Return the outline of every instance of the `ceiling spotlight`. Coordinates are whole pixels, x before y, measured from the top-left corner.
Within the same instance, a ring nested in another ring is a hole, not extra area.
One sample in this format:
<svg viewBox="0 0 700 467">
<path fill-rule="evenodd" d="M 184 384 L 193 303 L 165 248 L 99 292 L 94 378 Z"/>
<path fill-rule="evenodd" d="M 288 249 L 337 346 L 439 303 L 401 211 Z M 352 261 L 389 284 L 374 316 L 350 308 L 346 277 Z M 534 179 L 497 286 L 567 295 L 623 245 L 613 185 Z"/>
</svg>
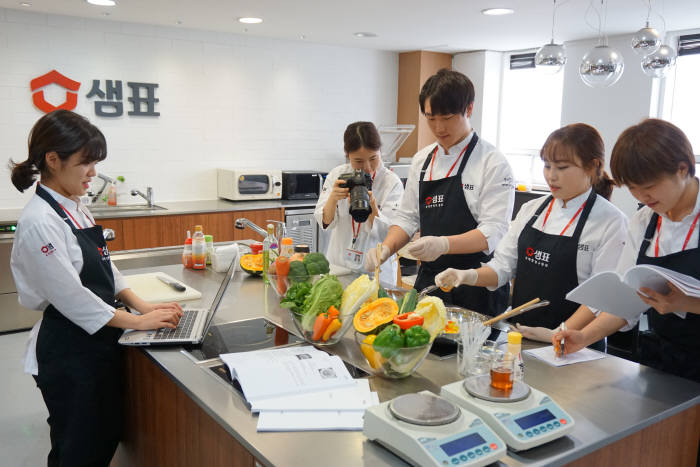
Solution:
<svg viewBox="0 0 700 467">
<path fill-rule="evenodd" d="M 115 6 L 116 4 L 116 0 L 86 0 L 87 3 L 98 6 Z"/>
<path fill-rule="evenodd" d="M 263 18 L 253 17 L 239 17 L 238 20 L 240 23 L 249 24 L 258 24 L 263 22 Z"/>
<path fill-rule="evenodd" d="M 183 23 L 183 21 L 181 20 L 176 20 L 175 23 L 177 25 L 182 25 Z"/>
<path fill-rule="evenodd" d="M 33 5 L 29 2 L 20 2 L 19 5 L 23 7 L 30 7 Z"/>
<path fill-rule="evenodd" d="M 489 9 L 485 9 L 481 10 L 481 13 L 485 15 L 492 16 L 496 16 L 512 14 L 514 13 L 514 10 L 509 8 L 487 8 Z"/>
<path fill-rule="evenodd" d="M 354 35 L 355 37 L 362 38 L 368 38 L 377 37 L 377 35 L 376 33 L 368 32 L 355 32 Z"/>
</svg>

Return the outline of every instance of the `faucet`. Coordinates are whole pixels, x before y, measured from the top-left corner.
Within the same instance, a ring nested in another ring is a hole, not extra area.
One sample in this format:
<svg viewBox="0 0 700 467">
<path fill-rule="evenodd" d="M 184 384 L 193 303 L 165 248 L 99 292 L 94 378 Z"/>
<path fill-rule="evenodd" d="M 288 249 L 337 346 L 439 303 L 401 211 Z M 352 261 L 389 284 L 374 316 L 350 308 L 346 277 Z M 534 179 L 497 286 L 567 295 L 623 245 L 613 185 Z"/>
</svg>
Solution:
<svg viewBox="0 0 700 467">
<path fill-rule="evenodd" d="M 147 202 L 148 207 L 154 207 L 153 198 L 153 191 L 152 187 L 148 186 L 146 189 L 146 194 L 145 194 L 139 190 L 135 189 L 131 189 L 131 195 L 134 196 L 140 196 L 146 200 Z"/>
<path fill-rule="evenodd" d="M 96 194 L 92 195 L 91 202 L 94 203 L 98 200 L 104 191 L 108 183 L 116 183 L 116 180 L 108 176 L 101 173 L 97 173 L 97 177 L 100 178 L 103 182 L 101 187 Z"/>
<path fill-rule="evenodd" d="M 257 225 L 246 218 L 239 218 L 235 220 L 235 228 L 240 229 L 245 229 L 245 227 L 249 227 L 264 238 L 267 236 L 267 231 Z M 275 220 L 266 220 L 266 223 L 275 225 L 275 236 L 280 242 L 282 238 L 286 236 L 286 225 L 284 222 Z"/>
</svg>

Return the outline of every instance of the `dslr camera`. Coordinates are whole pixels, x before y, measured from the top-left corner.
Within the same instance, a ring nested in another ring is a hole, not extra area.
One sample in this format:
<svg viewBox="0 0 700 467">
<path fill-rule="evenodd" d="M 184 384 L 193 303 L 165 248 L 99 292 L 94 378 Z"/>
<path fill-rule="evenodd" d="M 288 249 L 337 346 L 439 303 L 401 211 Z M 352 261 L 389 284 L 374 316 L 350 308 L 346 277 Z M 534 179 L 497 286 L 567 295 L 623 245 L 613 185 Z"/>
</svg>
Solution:
<svg viewBox="0 0 700 467">
<path fill-rule="evenodd" d="M 358 169 L 341 175 L 337 178 L 345 182 L 339 186 L 350 189 L 349 213 L 355 222 L 361 223 L 366 221 L 372 210 L 368 193 L 372 188 L 372 179 L 370 175 L 362 170 Z"/>
</svg>

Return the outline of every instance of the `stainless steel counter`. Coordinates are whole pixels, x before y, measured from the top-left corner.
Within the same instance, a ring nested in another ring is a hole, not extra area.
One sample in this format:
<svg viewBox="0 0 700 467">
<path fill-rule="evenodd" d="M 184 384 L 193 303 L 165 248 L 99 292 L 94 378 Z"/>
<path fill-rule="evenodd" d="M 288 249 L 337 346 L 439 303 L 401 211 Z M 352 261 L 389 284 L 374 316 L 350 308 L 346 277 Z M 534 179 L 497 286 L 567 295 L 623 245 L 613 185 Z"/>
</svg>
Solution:
<svg viewBox="0 0 700 467">
<path fill-rule="evenodd" d="M 700 402 L 700 384 L 675 377 L 611 356 L 601 360 L 556 368 L 525 356 L 525 382 L 551 395 L 577 422 L 570 436 L 521 453 L 510 453 L 499 465 L 559 465 L 572 461 L 695 405 Z M 203 365 L 196 365 L 182 350 L 149 348 L 146 353 L 180 388 L 261 461 L 272 465 L 301 466 L 326 465 L 351 466 L 404 465 L 401 460 L 383 448 L 365 439 L 361 432 L 324 432 L 256 433 L 257 418 L 251 414 L 241 396 Z M 215 319 L 216 324 L 263 316 L 290 331 L 294 329 L 286 311 L 279 308 L 277 299 L 272 289 L 266 292 L 260 279 L 237 273 Z M 439 361 L 430 354 L 414 376 L 398 381 L 370 378 L 370 385 L 383 402 L 400 394 L 427 389 L 439 394 L 439 386 L 459 380 L 454 358 Z M 117 253 L 113 258 L 126 274 L 160 270 L 202 291 L 201 305 L 208 307 L 219 285 L 222 274 L 185 270 L 180 265 L 168 265 L 151 268 L 130 269 L 130 258 L 120 259 Z M 368 369 L 349 332 L 342 342 L 328 349 L 358 367 Z"/>
</svg>

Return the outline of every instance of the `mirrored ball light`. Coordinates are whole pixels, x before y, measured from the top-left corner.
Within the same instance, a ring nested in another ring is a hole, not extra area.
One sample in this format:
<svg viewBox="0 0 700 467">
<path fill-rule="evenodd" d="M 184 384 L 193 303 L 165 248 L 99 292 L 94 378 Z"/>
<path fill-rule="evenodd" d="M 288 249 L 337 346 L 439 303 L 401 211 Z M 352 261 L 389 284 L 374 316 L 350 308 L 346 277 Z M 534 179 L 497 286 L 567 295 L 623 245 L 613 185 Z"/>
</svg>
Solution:
<svg viewBox="0 0 700 467">
<path fill-rule="evenodd" d="M 643 58 L 641 62 L 641 66 L 644 73 L 649 76 L 660 78 L 664 76 L 675 64 L 677 55 L 675 50 L 671 47 L 665 44 L 659 47 L 657 51 Z"/>
<path fill-rule="evenodd" d="M 631 44 L 633 49 L 638 55 L 643 56 L 653 53 L 658 50 L 661 45 L 661 40 L 658 31 L 655 29 L 647 26 L 639 30 L 633 35 Z"/>
<path fill-rule="evenodd" d="M 601 45 L 595 47 L 585 54 L 579 67 L 579 74 L 584 83 L 591 87 L 598 88 L 607 87 L 616 83 L 622 75 L 624 68 L 624 63 L 622 55 L 614 49 L 605 45 Z"/>
<path fill-rule="evenodd" d="M 560 71 L 566 63 L 567 59 L 566 52 L 563 44 L 556 44 L 552 42 L 541 47 L 535 55 L 535 62 L 537 69 L 539 69 L 549 73 L 556 73 Z"/>
</svg>

